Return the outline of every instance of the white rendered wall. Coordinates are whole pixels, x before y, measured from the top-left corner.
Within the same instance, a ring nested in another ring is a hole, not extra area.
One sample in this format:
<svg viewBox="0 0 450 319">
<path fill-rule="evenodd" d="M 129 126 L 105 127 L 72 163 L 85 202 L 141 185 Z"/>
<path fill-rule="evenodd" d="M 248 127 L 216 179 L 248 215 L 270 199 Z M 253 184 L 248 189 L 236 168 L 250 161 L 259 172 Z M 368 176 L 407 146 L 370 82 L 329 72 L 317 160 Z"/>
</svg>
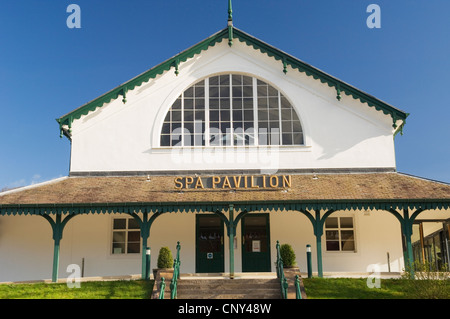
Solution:
<svg viewBox="0 0 450 319">
<path fill-rule="evenodd" d="M 61 244 L 59 278 L 67 278 L 71 273 L 66 272 L 67 266 L 71 264 L 81 265 L 83 257 L 85 260 L 84 277 L 123 275 L 141 275 L 141 255 L 111 255 L 112 221 L 114 217 L 128 217 L 121 214 L 107 215 L 81 215 L 74 218 L 67 224 Z M 356 252 L 325 252 L 325 237 L 322 237 L 323 257 L 323 272 L 354 272 L 363 273 L 370 272 L 367 267 L 372 264 L 378 264 L 380 271 L 388 271 L 386 252 L 390 253 L 390 268 L 392 272 L 403 271 L 403 258 L 400 227 L 398 220 L 387 212 L 371 212 L 368 217 L 361 212 L 336 212 L 330 216 L 355 216 Z M 37 216 L 1 216 L 0 221 L 0 282 L 50 279 L 52 274 L 53 244 L 51 229 L 47 221 Z M 151 268 L 156 268 L 158 249 L 167 245 L 175 255 L 177 241 L 181 242 L 182 273 L 195 273 L 195 214 L 191 213 L 164 214 L 156 219 L 151 229 L 149 244 L 152 250 Z M 271 212 L 270 216 L 271 260 L 273 273 L 276 256 L 275 244 L 278 239 L 281 244 L 289 242 L 294 248 L 301 271 L 306 273 L 306 244 L 312 244 L 313 272 L 317 272 L 317 265 L 315 239 L 311 223 L 303 214 L 294 212 Z M 242 268 L 241 247 L 241 224 L 237 228 L 237 247 L 235 251 L 235 271 L 240 272 Z M 229 253 L 228 238 L 225 234 L 225 271 L 229 272 Z"/>
<path fill-rule="evenodd" d="M 180 65 L 180 73 L 177 77 L 172 69 L 127 93 L 127 103 L 123 105 L 121 97 L 74 122 L 72 128 L 71 172 L 128 171 L 144 171 L 238 169 L 254 169 L 271 168 L 273 172 L 279 169 L 346 168 L 364 168 L 395 167 L 395 160 L 392 121 L 391 117 L 344 94 L 341 101 L 337 101 L 335 89 L 289 67 L 286 76 L 282 71 L 282 64 L 240 42 L 235 43 L 231 49 L 225 41 Z M 183 91 L 199 80 L 219 73 L 240 73 L 260 78 L 280 90 L 291 102 L 302 122 L 306 145 L 297 147 L 275 147 L 259 153 L 255 146 L 245 149 L 233 148 L 199 148 L 193 156 L 193 149 L 185 150 L 182 157 L 179 152 L 159 147 L 159 137 L 163 121 L 172 104 Z M 223 154 L 224 149 L 233 153 L 228 157 Z M 257 153 L 261 156 L 256 158 L 250 156 Z"/>
</svg>

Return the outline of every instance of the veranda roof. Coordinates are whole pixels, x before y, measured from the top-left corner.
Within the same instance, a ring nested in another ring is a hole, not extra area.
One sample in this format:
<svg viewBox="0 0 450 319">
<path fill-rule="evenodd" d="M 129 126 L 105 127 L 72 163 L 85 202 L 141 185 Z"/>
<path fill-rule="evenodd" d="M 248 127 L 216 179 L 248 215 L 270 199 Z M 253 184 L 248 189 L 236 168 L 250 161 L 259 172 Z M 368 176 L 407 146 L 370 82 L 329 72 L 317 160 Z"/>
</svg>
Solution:
<svg viewBox="0 0 450 319">
<path fill-rule="evenodd" d="M 68 177 L 33 186 L 0 193 L 0 211 L 1 215 L 20 214 L 68 213 L 93 213 L 179 211 L 214 211 L 233 203 L 236 209 L 245 210 L 272 209 L 378 209 L 402 209 L 403 207 L 429 209 L 448 209 L 450 205 L 450 184 L 428 180 L 399 173 L 372 173 L 356 174 L 307 174 L 291 175 L 291 187 L 269 189 L 265 188 L 229 189 L 218 188 L 212 189 L 175 189 L 173 176 L 84 177 Z"/>
</svg>

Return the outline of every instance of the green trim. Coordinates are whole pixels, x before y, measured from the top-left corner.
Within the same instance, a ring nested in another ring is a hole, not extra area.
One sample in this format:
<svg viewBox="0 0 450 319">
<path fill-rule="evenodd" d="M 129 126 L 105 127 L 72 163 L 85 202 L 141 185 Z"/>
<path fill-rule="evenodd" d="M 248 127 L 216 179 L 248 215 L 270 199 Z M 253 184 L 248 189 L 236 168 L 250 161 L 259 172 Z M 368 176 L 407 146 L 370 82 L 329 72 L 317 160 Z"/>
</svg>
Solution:
<svg viewBox="0 0 450 319">
<path fill-rule="evenodd" d="M 265 252 L 261 241 L 261 251 L 256 254 L 256 258 L 253 258 L 254 253 L 246 251 L 245 243 L 243 239 L 241 241 L 241 266 L 242 272 L 271 272 L 272 265 L 271 260 L 271 250 L 270 221 L 270 214 L 257 212 L 251 213 L 245 212 L 245 215 L 241 219 L 241 231 L 242 239 L 245 234 L 247 225 L 246 220 L 247 217 L 259 217 L 264 218 L 265 222 L 266 238 Z"/>
<path fill-rule="evenodd" d="M 287 72 L 287 63 L 285 58 L 283 58 L 283 73 L 286 74 L 287 74 L 288 70 Z"/>
<path fill-rule="evenodd" d="M 222 273 L 225 272 L 225 237 L 224 228 L 228 221 L 228 220 L 223 214 L 218 212 L 219 213 L 213 213 L 197 214 L 195 220 L 195 273 L 201 273 L 218 272 Z M 200 225 L 202 218 L 210 218 L 212 217 L 220 219 L 220 229 L 219 233 L 222 238 L 221 246 L 218 253 L 217 252 L 213 254 L 214 260 L 207 260 L 207 252 L 200 252 L 200 245 L 201 227 Z M 208 265 L 209 261 L 211 263 Z"/>
<path fill-rule="evenodd" d="M 179 74 L 179 66 L 180 62 L 179 59 L 176 59 L 174 63 L 175 71 L 176 72 L 174 72 L 177 77 Z"/>
<path fill-rule="evenodd" d="M 56 120 L 60 125 L 60 129 L 62 132 L 62 126 L 66 125 L 70 126 L 73 121 L 81 118 L 81 116 L 86 115 L 107 103 L 109 103 L 122 95 L 123 97 L 123 92 L 130 91 L 148 81 L 165 72 L 170 70 L 172 67 L 175 68 L 175 73 L 177 75 L 179 63 L 184 62 L 221 41 L 225 38 L 228 38 L 228 28 L 227 28 L 211 36 L 199 43 L 180 53 L 174 57 L 141 74 L 127 82 L 119 86 L 97 98 L 91 101 Z"/>
<path fill-rule="evenodd" d="M 284 61 L 294 69 L 296 69 L 305 74 L 319 80 L 323 83 L 327 83 L 329 87 L 334 87 L 340 91 L 338 95 L 342 92 L 353 97 L 355 99 L 359 99 L 362 103 L 366 103 L 371 107 L 375 107 L 375 109 L 382 112 L 387 115 L 391 115 L 393 122 L 393 127 L 396 128 L 396 120 L 405 120 L 409 114 L 394 107 L 336 78 L 276 48 L 255 38 L 248 34 L 235 28 L 235 36 L 242 42 L 244 42 L 248 45 L 278 60 Z"/>
<path fill-rule="evenodd" d="M 142 260 L 142 273 L 141 278 L 145 280 L 149 280 L 150 270 L 150 262 L 147 263 L 146 248 L 147 250 L 147 243 L 150 236 L 150 230 L 153 223 L 156 218 L 163 214 L 162 212 L 156 212 L 150 217 L 148 216 L 148 212 L 143 212 L 142 220 L 135 212 L 128 212 L 128 214 L 136 220 L 140 228 L 140 233 L 142 240 L 142 250 L 141 254 Z"/>
<path fill-rule="evenodd" d="M 44 217 L 50 224 L 53 232 L 54 246 L 52 281 L 56 283 L 58 276 L 60 243 L 65 225 L 74 217 L 80 214 L 87 214 L 126 213 L 133 217 L 140 225 L 142 241 L 142 277 L 147 280 L 150 268 L 150 263 L 147 264 L 145 253 L 152 223 L 160 214 L 171 212 L 175 213 L 179 212 L 196 213 L 211 212 L 219 216 L 226 225 L 229 238 L 230 260 L 230 277 L 234 278 L 234 238 L 239 221 L 246 215 L 254 211 L 258 212 L 277 211 L 283 212 L 288 210 L 297 211 L 303 214 L 311 221 L 316 239 L 318 271 L 319 277 L 323 277 L 321 237 L 323 233 L 324 222 L 329 215 L 338 210 L 365 209 L 385 210 L 393 214 L 399 221 L 406 239 L 407 249 L 405 253 L 405 262 L 410 265 L 413 257 L 411 242 L 412 226 L 417 216 L 423 211 L 433 209 L 450 209 L 450 199 L 424 199 L 418 200 L 405 199 L 401 200 L 354 200 L 328 201 L 324 200 L 310 201 L 243 202 L 199 203 L 188 202 L 168 203 L 125 203 L 115 204 L 111 203 L 97 204 L 73 204 L 47 205 L 43 204 L 29 205 L 0 205 L 0 215 L 36 215 Z M 319 210 L 328 210 L 322 217 Z M 410 218 L 409 209 L 415 211 Z M 229 219 L 222 212 L 229 212 Z M 403 218 L 398 210 L 404 210 Z M 142 219 L 136 214 L 143 213 Z M 148 213 L 153 213 L 150 219 Z M 55 214 L 55 219 L 49 216 Z M 63 220 L 63 214 L 68 214 Z M 411 266 L 411 276 L 413 274 Z"/>
<path fill-rule="evenodd" d="M 232 1 L 230 0 L 228 2 L 228 24 L 227 22 L 228 28 L 228 44 L 231 48 L 233 44 L 233 26 L 232 7 Z"/>
<path fill-rule="evenodd" d="M 278 60 L 282 61 L 283 65 L 283 72 L 287 74 L 287 65 L 330 86 L 336 88 L 339 98 L 342 92 L 382 112 L 387 115 L 391 115 L 393 122 L 393 127 L 397 128 L 397 120 L 403 121 L 402 128 L 405 120 L 409 114 L 394 107 L 334 77 L 252 36 L 230 25 L 229 26 L 195 45 L 149 70 L 67 114 L 57 119 L 60 127 L 61 137 L 66 134 L 70 139 L 70 132 L 64 131 L 63 126 L 67 125 L 71 127 L 72 122 L 108 103 L 122 95 L 126 101 L 124 94 L 128 91 L 132 90 L 137 87 L 174 67 L 177 75 L 179 63 L 187 61 L 189 59 L 226 39 L 232 44 L 232 39 L 236 39 Z"/>
<path fill-rule="evenodd" d="M 420 208 L 416 209 L 410 217 L 410 212 L 408 208 L 403 208 L 403 217 L 398 211 L 394 209 L 390 209 L 389 212 L 395 216 L 399 221 L 401 225 L 403 235 L 405 239 L 405 244 L 406 246 L 404 252 L 404 257 L 405 265 L 410 274 L 410 278 L 414 278 L 414 269 L 413 264 L 414 256 L 413 252 L 411 239 L 413 232 L 413 226 L 414 222 L 418 215 L 424 211 L 424 210 Z"/>
<path fill-rule="evenodd" d="M 336 94 L 337 94 L 336 98 L 339 102 L 341 99 L 341 93 L 340 84 L 337 84 L 336 89 Z"/>
<path fill-rule="evenodd" d="M 229 26 L 228 27 L 228 44 L 231 48 L 233 44 L 233 26 L 231 25 Z"/>
<path fill-rule="evenodd" d="M 52 230 L 54 245 L 53 263 L 52 272 L 52 281 L 53 283 L 57 282 L 58 278 L 60 253 L 60 242 L 63 236 L 63 231 L 66 225 L 72 218 L 77 215 L 70 215 L 66 217 L 62 221 L 62 215 L 56 215 L 54 220 L 48 215 L 40 215 L 44 218 L 50 223 Z"/>
<path fill-rule="evenodd" d="M 232 12 L 233 14 L 232 7 L 232 0 L 229 0 L 228 3 L 228 22 L 232 22 L 233 21 Z"/>
<path fill-rule="evenodd" d="M 184 212 L 189 213 L 228 211 L 230 202 L 147 202 L 140 203 L 95 203 L 51 204 L 29 204 L 25 205 L 9 204 L 0 204 L 0 215 L 30 215 L 63 214 L 75 215 L 82 214 L 139 213 L 154 213 L 159 212 L 180 213 Z M 366 200 L 303 200 L 269 201 L 265 202 L 251 201 L 242 202 L 242 201 L 233 202 L 235 212 L 269 211 L 306 210 L 324 209 L 322 210 L 377 210 L 402 209 L 406 208 L 411 209 L 421 209 L 425 210 L 434 209 L 450 209 L 450 198 L 445 199 L 403 199 L 381 200 L 370 199 Z"/>
</svg>

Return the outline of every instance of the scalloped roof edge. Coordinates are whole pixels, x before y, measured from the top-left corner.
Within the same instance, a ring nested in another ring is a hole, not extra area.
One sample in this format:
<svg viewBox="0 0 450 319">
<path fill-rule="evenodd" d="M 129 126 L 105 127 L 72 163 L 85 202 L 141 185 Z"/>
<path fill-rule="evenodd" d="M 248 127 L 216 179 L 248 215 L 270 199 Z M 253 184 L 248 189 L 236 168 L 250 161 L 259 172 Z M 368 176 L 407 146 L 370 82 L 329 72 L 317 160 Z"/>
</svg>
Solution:
<svg viewBox="0 0 450 319">
<path fill-rule="evenodd" d="M 62 116 L 56 120 L 59 124 L 61 137 L 64 135 L 70 139 L 72 122 L 108 103 L 122 96 L 124 104 L 126 101 L 126 95 L 128 91 L 173 68 L 174 68 L 177 75 L 180 62 L 184 62 L 205 50 L 215 45 L 225 39 L 229 39 L 229 44 L 232 45 L 231 39 L 236 39 L 282 62 L 283 72 L 287 73 L 287 65 L 302 72 L 336 89 L 337 99 L 341 100 L 341 92 L 351 96 L 387 115 L 391 115 L 393 122 L 393 128 L 396 129 L 394 135 L 402 131 L 406 120 L 409 114 L 369 94 L 358 89 L 353 86 L 334 77 L 321 70 L 306 63 L 281 50 L 274 47 L 235 27 L 231 29 L 227 27 L 185 50 L 113 89 L 93 100 Z M 403 122 L 398 126 L 397 121 Z"/>
</svg>

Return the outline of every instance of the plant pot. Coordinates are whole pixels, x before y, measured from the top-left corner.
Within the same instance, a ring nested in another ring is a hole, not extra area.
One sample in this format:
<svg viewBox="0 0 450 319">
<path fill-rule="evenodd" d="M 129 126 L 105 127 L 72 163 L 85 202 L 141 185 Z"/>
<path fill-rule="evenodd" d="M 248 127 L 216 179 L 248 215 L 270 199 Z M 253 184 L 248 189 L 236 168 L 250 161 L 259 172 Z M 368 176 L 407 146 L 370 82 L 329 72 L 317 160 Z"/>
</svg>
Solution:
<svg viewBox="0 0 450 319">
<path fill-rule="evenodd" d="M 152 299 L 158 299 L 159 295 L 159 291 L 161 282 L 161 278 L 164 277 L 166 283 L 166 287 L 165 291 L 169 291 L 168 290 L 170 286 L 170 283 L 173 277 L 174 268 L 157 268 L 153 269 L 154 279 L 154 284 L 152 294 Z"/>
<path fill-rule="evenodd" d="M 283 269 L 286 277 L 292 279 L 289 277 L 295 277 L 295 275 L 299 275 L 300 277 L 300 271 L 299 267 L 295 266 L 296 267 L 287 267 Z"/>
<path fill-rule="evenodd" d="M 166 283 L 171 281 L 173 277 L 174 268 L 155 268 L 157 269 L 153 269 L 154 278 L 156 282 L 160 282 L 160 280 L 163 276 L 165 279 Z"/>
</svg>

